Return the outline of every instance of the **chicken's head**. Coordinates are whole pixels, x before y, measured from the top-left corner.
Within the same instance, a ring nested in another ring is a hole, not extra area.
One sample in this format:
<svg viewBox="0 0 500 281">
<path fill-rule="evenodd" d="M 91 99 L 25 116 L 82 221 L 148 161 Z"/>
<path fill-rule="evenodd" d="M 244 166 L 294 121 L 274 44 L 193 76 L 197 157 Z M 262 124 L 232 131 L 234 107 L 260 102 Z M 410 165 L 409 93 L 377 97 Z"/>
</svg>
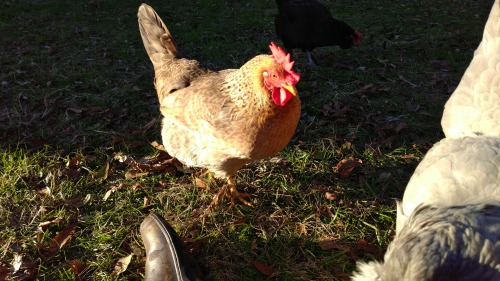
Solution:
<svg viewBox="0 0 500 281">
<path fill-rule="evenodd" d="M 277 106 L 285 106 L 286 104 L 292 97 L 297 95 L 297 91 L 294 85 L 298 82 L 300 78 L 299 74 L 293 71 L 294 62 L 290 60 L 290 54 L 287 54 L 284 50 L 277 46 L 272 42 L 270 46 L 272 53 L 272 55 L 276 63 L 270 66 L 267 70 L 263 72 L 265 86 L 270 90 L 273 101 Z"/>
</svg>

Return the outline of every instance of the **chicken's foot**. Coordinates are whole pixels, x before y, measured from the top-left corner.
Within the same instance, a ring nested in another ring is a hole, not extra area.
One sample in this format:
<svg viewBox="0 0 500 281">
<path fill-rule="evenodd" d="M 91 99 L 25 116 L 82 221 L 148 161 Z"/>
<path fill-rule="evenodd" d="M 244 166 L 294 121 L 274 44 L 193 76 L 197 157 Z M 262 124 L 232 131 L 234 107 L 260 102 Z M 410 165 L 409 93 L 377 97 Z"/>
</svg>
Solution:
<svg viewBox="0 0 500 281">
<path fill-rule="evenodd" d="M 227 177 L 227 184 L 223 186 L 220 190 L 214 197 L 208 208 L 210 210 L 212 210 L 219 202 L 223 196 L 228 197 L 231 201 L 231 203 L 230 208 L 234 207 L 236 199 L 240 201 L 242 203 L 248 206 L 253 206 L 250 202 L 245 199 L 245 197 L 250 197 L 250 194 L 242 193 L 239 192 L 236 188 L 236 186 L 234 182 L 231 177 Z"/>
</svg>

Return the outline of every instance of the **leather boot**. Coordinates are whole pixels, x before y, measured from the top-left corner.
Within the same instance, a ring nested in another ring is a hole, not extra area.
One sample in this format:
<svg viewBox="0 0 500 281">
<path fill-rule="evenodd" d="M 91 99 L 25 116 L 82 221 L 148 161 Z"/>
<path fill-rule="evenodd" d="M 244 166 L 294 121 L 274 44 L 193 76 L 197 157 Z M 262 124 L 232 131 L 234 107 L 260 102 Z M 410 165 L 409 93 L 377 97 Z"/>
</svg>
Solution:
<svg viewBox="0 0 500 281">
<path fill-rule="evenodd" d="M 195 261 L 185 252 L 182 242 L 174 230 L 161 216 L 152 213 L 144 219 L 140 227 L 140 231 L 146 252 L 145 281 L 203 281 L 201 272 Z"/>
</svg>

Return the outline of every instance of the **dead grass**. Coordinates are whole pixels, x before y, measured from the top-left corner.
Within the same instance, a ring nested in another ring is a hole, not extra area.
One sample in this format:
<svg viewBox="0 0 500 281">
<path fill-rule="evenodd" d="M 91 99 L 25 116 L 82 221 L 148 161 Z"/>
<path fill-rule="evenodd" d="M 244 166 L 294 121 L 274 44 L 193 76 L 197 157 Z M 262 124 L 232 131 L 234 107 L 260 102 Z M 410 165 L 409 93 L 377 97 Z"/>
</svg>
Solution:
<svg viewBox="0 0 500 281">
<path fill-rule="evenodd" d="M 159 119 L 151 65 L 143 48 L 137 26 L 136 12 L 140 2 L 132 1 L 6 1 L 0 14 L 0 205 L 0 280 L 140 280 L 144 277 L 144 250 L 138 231 L 139 224 L 149 212 L 158 212 L 175 226 L 211 280 L 347 280 L 358 259 L 380 259 L 392 235 L 395 220 L 394 199 L 401 198 L 406 184 L 418 162 L 432 144 L 442 137 L 439 123 L 444 103 L 460 79 L 479 41 L 491 4 L 486 1 L 324 1 L 339 19 L 345 20 L 365 34 L 362 45 L 355 49 L 322 48 L 314 52 L 322 65 L 314 70 L 307 67 L 304 54 L 297 52 L 297 63 L 303 74 L 298 87 L 304 107 L 298 130 L 290 145 L 276 157 L 248 165 L 237 174 L 236 181 L 240 190 L 252 194 L 253 208 L 239 205 L 230 210 L 225 203 L 208 216 L 200 216 L 221 183 L 214 183 L 201 176 L 203 170 L 185 174 L 174 169 L 126 178 L 136 167 L 116 160 L 118 154 L 139 159 L 158 153 L 149 143 L 160 140 Z M 269 42 L 276 39 L 273 25 L 274 1 L 221 1 L 197 0 L 178 5 L 173 1 L 149 1 L 164 19 L 185 54 L 199 59 L 216 68 L 237 67 L 258 53 L 266 53 Z M 119 273 L 115 269 L 118 259 L 134 254 L 129 266 Z M 350 158 L 362 162 L 351 170 L 340 161 Z M 61 247 L 51 246 L 65 238 L 71 238 Z"/>
</svg>

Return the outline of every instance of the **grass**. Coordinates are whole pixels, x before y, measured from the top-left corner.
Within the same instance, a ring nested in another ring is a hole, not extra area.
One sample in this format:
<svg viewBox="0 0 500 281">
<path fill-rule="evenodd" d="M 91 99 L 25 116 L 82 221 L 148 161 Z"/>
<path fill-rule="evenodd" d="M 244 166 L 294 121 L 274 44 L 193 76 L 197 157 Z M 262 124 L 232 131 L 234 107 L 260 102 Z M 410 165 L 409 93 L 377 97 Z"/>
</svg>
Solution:
<svg viewBox="0 0 500 281">
<path fill-rule="evenodd" d="M 324 1 L 339 19 L 346 21 L 364 34 L 362 45 L 348 51 L 332 47 L 317 49 L 314 54 L 322 66 L 313 69 L 307 67 L 304 53 L 296 52 L 296 61 L 303 74 L 298 87 L 303 104 L 303 114 L 295 136 L 288 146 L 274 158 L 250 164 L 239 171 L 236 181 L 240 190 L 252 194 L 253 207 L 238 205 L 231 209 L 224 203 L 207 216 L 200 216 L 221 184 L 202 177 L 199 169 L 193 173 L 153 172 L 140 177 L 126 178 L 132 167 L 117 160 L 117 154 L 140 159 L 158 153 L 149 143 L 160 140 L 160 117 L 153 84 L 153 70 L 141 43 L 136 17 L 139 1 L 6 1 L 0 12 L 0 90 L 0 280 L 143 280 L 145 253 L 138 230 L 141 222 L 150 212 L 158 212 L 173 224 L 211 280 L 347 280 L 358 260 L 382 259 L 386 245 L 391 241 L 395 224 L 395 199 L 401 198 L 406 184 L 416 166 L 429 147 L 443 136 L 439 123 L 444 103 L 457 85 L 481 38 L 491 1 L 343 1 Z M 215 68 L 236 68 L 258 53 L 267 53 L 270 40 L 279 42 L 274 33 L 273 18 L 276 8 L 273 1 L 221 1 L 195 0 L 178 5 L 175 1 L 149 1 L 169 27 L 184 54 L 199 59 Z M 349 158 L 360 159 L 362 163 L 344 178 L 333 172 L 339 162 Z M 118 260 L 133 254 L 132 260 L 124 272 L 115 272 Z M 60 247 L 51 246 L 65 237 L 71 237 Z M 262 269 L 259 265 L 272 269 L 273 275 Z"/>
</svg>

